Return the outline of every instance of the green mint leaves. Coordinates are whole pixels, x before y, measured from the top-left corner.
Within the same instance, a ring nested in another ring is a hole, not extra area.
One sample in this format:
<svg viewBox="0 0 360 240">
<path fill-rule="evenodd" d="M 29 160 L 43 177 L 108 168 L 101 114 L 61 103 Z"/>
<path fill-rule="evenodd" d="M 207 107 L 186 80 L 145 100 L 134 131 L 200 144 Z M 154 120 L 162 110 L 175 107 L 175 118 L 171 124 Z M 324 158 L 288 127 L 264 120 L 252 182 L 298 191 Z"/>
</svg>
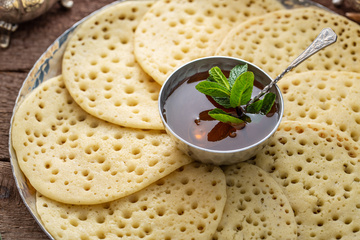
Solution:
<svg viewBox="0 0 360 240">
<path fill-rule="evenodd" d="M 211 80 L 212 81 L 214 81 L 230 90 L 230 85 L 227 78 L 225 76 L 222 72 L 220 68 L 218 67 L 213 67 L 209 72 Z"/>
<path fill-rule="evenodd" d="M 218 83 L 214 82 L 207 81 L 203 81 L 196 85 L 196 89 L 202 93 L 203 93 L 212 97 L 230 97 L 231 92 L 230 91 L 230 90 L 223 86 Z"/>
<path fill-rule="evenodd" d="M 219 67 L 214 67 L 209 70 L 209 76 L 206 80 L 201 82 L 196 85 L 196 89 L 200 92 L 211 97 L 216 102 L 224 108 L 232 108 L 236 109 L 236 115 L 228 113 L 221 109 L 217 108 L 208 112 L 209 116 L 221 122 L 233 124 L 238 124 L 249 121 L 251 119 L 244 113 L 257 114 L 262 114 L 266 115 L 271 109 L 275 101 L 276 95 L 273 93 L 267 93 L 264 98 L 253 103 L 243 109 L 241 105 L 246 105 L 251 99 L 254 83 L 254 74 L 248 70 L 247 64 L 242 65 L 237 65 L 230 71 L 229 78 L 225 76 Z"/>
<path fill-rule="evenodd" d="M 246 108 L 246 112 L 251 113 L 261 113 L 266 114 L 271 110 L 272 106 L 275 101 L 276 95 L 273 93 L 269 93 L 264 96 L 264 99 L 260 100 L 257 101 L 250 105 Z"/>
<path fill-rule="evenodd" d="M 247 71 L 238 76 L 233 85 L 232 90 L 231 88 L 230 103 L 231 107 L 235 108 L 245 104 L 251 100 L 251 96 L 253 88 L 254 78 L 254 76 L 252 72 Z"/>
<path fill-rule="evenodd" d="M 221 121 L 219 122 L 230 123 L 228 122 L 232 123 L 239 124 L 244 122 L 245 121 L 228 113 L 218 108 L 216 108 L 208 112 L 209 116 L 210 116 L 216 120 Z"/>
</svg>

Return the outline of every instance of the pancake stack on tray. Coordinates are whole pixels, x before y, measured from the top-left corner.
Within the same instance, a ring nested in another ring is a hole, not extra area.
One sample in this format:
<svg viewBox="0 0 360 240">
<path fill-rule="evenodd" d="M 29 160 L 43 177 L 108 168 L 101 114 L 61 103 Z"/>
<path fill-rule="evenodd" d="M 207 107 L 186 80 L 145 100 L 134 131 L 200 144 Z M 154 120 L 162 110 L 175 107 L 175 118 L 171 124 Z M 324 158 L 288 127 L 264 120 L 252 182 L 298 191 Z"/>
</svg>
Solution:
<svg viewBox="0 0 360 240">
<path fill-rule="evenodd" d="M 360 103 L 360 42 L 360 26 L 338 15 L 313 7 L 287 10 L 276 0 L 251 1 L 223 0 L 161 0 L 155 1 L 124 1 L 102 10 L 81 24 L 68 41 L 62 64 L 62 74 L 46 81 L 31 92 L 20 105 L 14 117 L 11 139 L 21 170 L 37 192 L 36 199 L 37 210 L 44 226 L 55 239 L 272 239 L 360 239 L 360 233 Z M 245 162 L 229 166 L 215 166 L 197 163 L 180 151 L 163 129 L 157 107 L 158 91 L 168 75 L 183 63 L 205 56 L 224 55 L 242 58 L 257 65 L 275 77 L 298 55 L 302 52 L 325 26 L 332 28 L 338 35 L 338 42 L 318 53 L 290 73 L 278 84 L 284 96 L 285 108 L 283 121 L 268 145 L 253 158 Z"/>
</svg>

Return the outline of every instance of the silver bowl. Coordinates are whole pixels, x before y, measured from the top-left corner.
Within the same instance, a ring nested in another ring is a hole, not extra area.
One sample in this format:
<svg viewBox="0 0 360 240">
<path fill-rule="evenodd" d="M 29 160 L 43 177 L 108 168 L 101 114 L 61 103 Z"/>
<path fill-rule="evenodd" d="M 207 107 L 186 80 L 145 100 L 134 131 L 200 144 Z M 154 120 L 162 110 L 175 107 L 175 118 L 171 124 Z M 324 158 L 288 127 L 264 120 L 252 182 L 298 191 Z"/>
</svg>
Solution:
<svg viewBox="0 0 360 240">
<path fill-rule="evenodd" d="M 239 64 L 248 64 L 248 70 L 253 72 L 256 80 L 264 85 L 268 85 L 272 80 L 270 76 L 260 68 L 249 62 L 237 58 L 218 56 L 207 57 L 194 60 L 180 67 L 169 76 L 161 88 L 159 95 L 159 109 L 161 118 L 167 132 L 174 140 L 181 150 L 194 159 L 204 163 L 209 163 L 219 165 L 228 165 L 247 160 L 256 155 L 256 153 L 266 145 L 269 139 L 277 129 L 282 119 L 283 111 L 284 107 L 283 102 L 283 98 L 280 90 L 276 85 L 271 88 L 270 91 L 276 94 L 275 104 L 277 104 L 278 114 L 278 118 L 277 123 L 268 135 L 265 136 L 256 143 L 243 148 L 231 150 L 213 150 L 197 146 L 181 138 L 169 125 L 163 115 L 164 106 L 166 101 L 169 96 L 183 80 L 197 73 L 205 72 L 215 66 L 217 66 L 223 70 L 230 71 L 235 66 Z"/>
</svg>

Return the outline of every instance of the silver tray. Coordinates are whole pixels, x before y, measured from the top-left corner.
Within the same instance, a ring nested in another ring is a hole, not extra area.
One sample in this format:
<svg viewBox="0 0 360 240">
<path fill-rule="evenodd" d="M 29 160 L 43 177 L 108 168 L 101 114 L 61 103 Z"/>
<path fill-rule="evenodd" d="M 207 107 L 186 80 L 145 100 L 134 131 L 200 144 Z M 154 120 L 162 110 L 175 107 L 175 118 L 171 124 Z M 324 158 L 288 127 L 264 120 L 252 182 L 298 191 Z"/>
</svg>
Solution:
<svg viewBox="0 0 360 240">
<path fill-rule="evenodd" d="M 54 240 L 50 233 L 44 227 L 36 210 L 35 196 L 36 192 L 19 168 L 16 155 L 12 145 L 11 131 L 14 114 L 25 97 L 43 82 L 56 76 L 61 74 L 62 67 L 61 66 L 62 58 L 68 41 L 77 27 L 83 22 L 100 11 L 125 1 L 133 1 L 131 0 L 118 0 L 94 12 L 76 23 L 55 40 L 36 62 L 35 64 L 28 74 L 24 81 L 16 99 L 10 124 L 9 137 L 9 143 L 10 161 L 15 182 L 21 197 L 28 210 L 40 227 L 50 239 Z M 288 9 L 300 7 L 307 7 L 314 6 L 319 7 L 331 12 L 331 10 L 309 0 L 278 0 Z"/>
</svg>

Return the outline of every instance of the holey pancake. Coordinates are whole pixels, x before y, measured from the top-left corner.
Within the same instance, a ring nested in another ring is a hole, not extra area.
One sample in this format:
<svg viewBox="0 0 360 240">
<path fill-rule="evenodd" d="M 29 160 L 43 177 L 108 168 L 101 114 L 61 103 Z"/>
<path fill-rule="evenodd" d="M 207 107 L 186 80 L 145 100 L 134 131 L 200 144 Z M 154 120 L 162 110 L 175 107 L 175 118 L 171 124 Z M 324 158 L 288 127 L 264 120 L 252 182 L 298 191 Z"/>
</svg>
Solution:
<svg viewBox="0 0 360 240">
<path fill-rule="evenodd" d="M 103 121 L 88 114 L 77 105 L 66 89 L 61 76 L 48 80 L 32 91 L 21 104 L 15 114 L 12 126 L 12 143 L 21 169 L 35 189 L 45 196 L 61 202 L 73 204 L 94 204 L 106 202 L 128 195 L 145 187 L 165 176 L 182 166 L 193 161 L 178 150 L 165 131 L 145 130 L 126 128 Z"/>
<path fill-rule="evenodd" d="M 160 86 L 145 73 L 135 60 L 133 42 L 134 32 L 140 20 L 154 1 L 126 1 L 106 9 L 96 14 L 79 26 L 74 34 L 69 40 L 63 59 L 62 73 L 67 88 L 74 99 L 85 111 L 99 118 L 122 126 L 145 129 L 164 129 L 157 108 L 157 102 Z"/>
<path fill-rule="evenodd" d="M 112 202 L 92 206 L 62 204 L 37 194 L 36 202 L 37 210 L 45 227 L 55 239 L 79 239 L 83 240 L 108 239 L 145 239 L 149 240 L 166 239 L 185 239 L 202 240 L 211 239 L 221 218 L 226 199 L 226 188 L 224 172 L 218 167 L 193 163 L 180 168 L 166 177 L 132 195 L 120 199 Z"/>
<path fill-rule="evenodd" d="M 178 67 L 190 61 L 201 57 L 213 55 L 216 49 L 226 34 L 236 25 L 252 17 L 264 14 L 273 11 L 284 9 L 278 0 L 265 0 L 259 1 L 245 0 L 160 0 L 153 5 L 140 22 L 135 34 L 135 55 L 137 60 L 144 70 L 159 83 L 163 84 L 167 77 Z"/>
<path fill-rule="evenodd" d="M 345 133 L 323 124 L 298 122 L 294 121 L 284 121 L 267 146 L 254 158 L 255 164 L 270 174 L 282 188 L 292 207 L 298 228 L 298 239 L 360 239 L 360 154 L 359 145 L 355 142 Z"/>
<path fill-rule="evenodd" d="M 315 122 L 327 124 L 336 128 L 346 133 L 355 141 L 360 142 L 360 73 L 327 71 L 308 71 L 310 72 L 299 73 L 288 76 L 277 83 L 283 94 L 285 107 L 283 120 L 293 120 L 307 122 Z"/>
<path fill-rule="evenodd" d="M 297 227 L 292 209 L 288 200 L 275 180 L 269 174 L 258 167 L 247 163 L 241 163 L 237 165 L 232 165 L 225 168 L 225 173 L 227 185 L 227 198 L 223 216 L 215 234 L 212 240 L 218 240 L 233 239 L 240 240 L 244 239 L 248 240 L 253 239 L 281 239 L 286 240 L 297 239 Z"/>
<path fill-rule="evenodd" d="M 216 51 L 216 55 L 223 55 L 227 56 L 238 57 L 253 63 L 261 68 L 274 78 L 286 69 L 289 65 L 298 55 L 302 53 L 324 28 L 329 27 L 338 35 L 337 42 L 320 51 L 299 65 L 289 73 L 300 72 L 304 72 L 310 70 L 326 70 L 341 71 L 360 72 L 360 56 L 359 58 L 360 46 L 359 42 L 360 34 L 360 26 L 344 17 L 314 7 L 312 8 L 303 8 L 288 10 L 282 10 L 251 19 L 233 28 L 224 39 Z"/>
</svg>

